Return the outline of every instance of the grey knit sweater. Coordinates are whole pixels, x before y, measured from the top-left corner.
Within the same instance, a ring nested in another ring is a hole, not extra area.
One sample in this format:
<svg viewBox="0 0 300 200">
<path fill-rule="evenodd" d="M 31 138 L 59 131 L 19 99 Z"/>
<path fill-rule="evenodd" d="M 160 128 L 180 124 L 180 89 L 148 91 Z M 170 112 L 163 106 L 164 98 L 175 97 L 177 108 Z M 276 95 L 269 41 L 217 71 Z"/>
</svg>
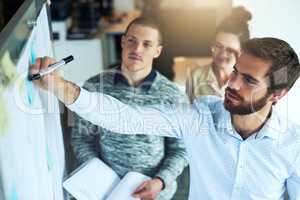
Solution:
<svg viewBox="0 0 300 200">
<path fill-rule="evenodd" d="M 128 171 L 136 171 L 152 177 L 159 177 L 165 182 L 165 188 L 160 194 L 158 199 L 163 200 L 172 199 L 177 187 L 176 179 L 187 164 L 185 157 L 185 150 L 182 143 L 179 139 L 156 136 L 138 135 L 128 135 L 114 134 L 111 132 L 88 122 L 76 115 L 75 118 L 75 125 L 72 131 L 72 137 L 71 142 L 76 156 L 80 164 L 94 157 L 98 157 L 107 164 L 122 178 Z M 187 101 L 184 95 L 178 90 L 176 86 L 160 74 L 153 70 L 143 82 L 137 87 L 130 87 L 127 82 L 118 69 L 114 69 L 109 72 L 102 73 L 87 80 L 84 85 L 84 88 L 90 91 L 102 92 L 110 95 L 129 105 L 144 105 L 165 104 L 169 105 Z"/>
</svg>

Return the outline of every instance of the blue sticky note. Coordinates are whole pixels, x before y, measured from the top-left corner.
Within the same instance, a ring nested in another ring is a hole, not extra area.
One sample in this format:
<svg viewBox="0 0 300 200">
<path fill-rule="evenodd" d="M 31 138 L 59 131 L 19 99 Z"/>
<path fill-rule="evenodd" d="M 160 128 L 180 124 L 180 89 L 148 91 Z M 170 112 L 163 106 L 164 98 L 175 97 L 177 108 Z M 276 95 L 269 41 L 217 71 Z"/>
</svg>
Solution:
<svg viewBox="0 0 300 200">
<path fill-rule="evenodd" d="M 18 193 L 16 187 L 16 186 L 14 183 L 13 186 L 12 186 L 9 198 L 9 200 L 18 200 L 19 198 L 18 197 Z"/>
<path fill-rule="evenodd" d="M 31 64 L 35 64 L 36 56 L 35 48 L 34 43 L 32 43 L 31 48 L 31 53 L 30 62 Z"/>
<path fill-rule="evenodd" d="M 46 150 L 46 156 L 48 167 L 48 169 L 49 171 L 53 169 L 53 164 L 54 166 L 52 156 L 50 151 L 47 145 Z"/>
<path fill-rule="evenodd" d="M 32 105 L 34 102 L 35 94 L 34 89 L 33 82 L 26 79 L 25 82 L 25 86 L 27 97 L 27 101 L 28 105 Z"/>
<path fill-rule="evenodd" d="M 33 105 L 34 103 L 35 96 L 36 94 L 34 87 L 33 82 L 28 80 L 27 78 L 25 81 L 25 85 L 27 100 L 27 104 L 29 105 Z M 31 51 L 30 60 L 30 64 L 34 64 L 36 59 L 36 55 L 34 45 L 33 43 L 31 46 Z"/>
</svg>

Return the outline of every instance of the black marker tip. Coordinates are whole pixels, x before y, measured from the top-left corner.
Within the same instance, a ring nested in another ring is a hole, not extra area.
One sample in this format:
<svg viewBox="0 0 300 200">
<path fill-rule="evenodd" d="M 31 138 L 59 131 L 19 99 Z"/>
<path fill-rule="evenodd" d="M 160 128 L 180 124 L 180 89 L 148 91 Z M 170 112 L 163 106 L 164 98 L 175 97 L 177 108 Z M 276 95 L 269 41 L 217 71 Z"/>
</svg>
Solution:
<svg viewBox="0 0 300 200">
<path fill-rule="evenodd" d="M 41 78 L 41 75 L 39 74 L 33 74 L 28 76 L 28 80 L 31 81 L 36 80 Z"/>
<path fill-rule="evenodd" d="M 63 59 L 65 62 L 66 63 L 68 63 L 72 61 L 73 59 L 74 61 L 74 57 L 72 56 L 73 55 L 69 56 Z"/>
</svg>

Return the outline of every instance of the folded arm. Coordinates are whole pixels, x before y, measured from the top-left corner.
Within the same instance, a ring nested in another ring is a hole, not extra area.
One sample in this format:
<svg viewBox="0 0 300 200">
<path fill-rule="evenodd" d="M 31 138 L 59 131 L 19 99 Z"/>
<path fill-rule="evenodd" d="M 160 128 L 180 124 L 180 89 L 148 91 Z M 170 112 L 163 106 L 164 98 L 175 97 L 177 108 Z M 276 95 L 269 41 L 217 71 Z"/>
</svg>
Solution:
<svg viewBox="0 0 300 200">
<path fill-rule="evenodd" d="M 166 138 L 165 141 L 165 156 L 157 173 L 155 176 L 161 178 L 166 186 L 172 184 L 182 172 L 183 170 L 187 165 L 186 155 L 186 151 L 184 147 L 184 143 L 180 139 L 174 138 Z"/>
</svg>

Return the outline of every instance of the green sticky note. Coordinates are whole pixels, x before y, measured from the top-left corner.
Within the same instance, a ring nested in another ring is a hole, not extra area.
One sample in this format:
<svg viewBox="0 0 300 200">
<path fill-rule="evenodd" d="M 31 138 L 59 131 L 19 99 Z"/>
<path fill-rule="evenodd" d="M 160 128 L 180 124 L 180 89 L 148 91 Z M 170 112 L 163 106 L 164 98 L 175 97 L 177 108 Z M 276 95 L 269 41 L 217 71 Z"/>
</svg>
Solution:
<svg viewBox="0 0 300 200">
<path fill-rule="evenodd" d="M 0 137 L 2 134 L 3 136 L 5 132 L 8 125 L 8 121 L 7 112 L 4 100 L 3 100 L 1 92 L 0 93 Z"/>
</svg>

